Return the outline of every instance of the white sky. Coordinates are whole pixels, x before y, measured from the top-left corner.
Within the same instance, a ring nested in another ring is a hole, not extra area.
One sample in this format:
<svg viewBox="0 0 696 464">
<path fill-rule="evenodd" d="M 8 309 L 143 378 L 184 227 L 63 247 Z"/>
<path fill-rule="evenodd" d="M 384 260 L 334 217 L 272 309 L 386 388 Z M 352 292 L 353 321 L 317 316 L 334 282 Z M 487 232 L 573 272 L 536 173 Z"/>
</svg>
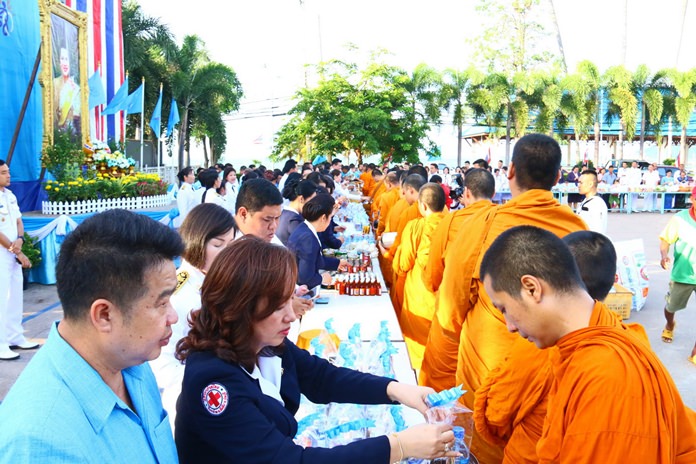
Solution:
<svg viewBox="0 0 696 464">
<path fill-rule="evenodd" d="M 306 0 L 302 6 L 298 0 L 138 0 L 146 15 L 158 17 L 167 24 L 180 42 L 184 35 L 195 34 L 205 40 L 211 59 L 233 67 L 246 93 L 241 110 L 228 125 L 228 147 L 224 159 L 238 165 L 253 158 L 264 159 L 271 145 L 272 135 L 283 122 L 282 118 L 259 117 L 239 118 L 266 112 L 274 105 L 280 107 L 274 112 L 284 112 L 292 104 L 288 99 L 304 82 L 304 64 L 346 56 L 345 44 L 350 42 L 367 51 L 381 47 L 393 53 L 393 62 L 410 72 L 421 61 L 441 70 L 448 67 L 466 69 L 471 48 L 466 41 L 479 33 L 474 7 L 478 0 L 351 0 Z M 667 67 L 696 68 L 696 1 L 689 4 L 681 57 L 676 56 L 681 24 L 683 0 L 628 0 L 628 40 L 626 66 L 631 70 L 643 62 L 653 71 Z M 603 70 L 612 65 L 621 63 L 624 0 L 554 0 L 569 70 L 573 70 L 578 61 L 589 58 Z M 443 128 L 442 138 L 457 137 L 447 128 Z M 555 30 L 549 17 L 548 31 Z M 447 149 L 443 148 L 443 158 L 447 157 Z M 455 145 L 447 139 L 447 147 Z"/>
</svg>

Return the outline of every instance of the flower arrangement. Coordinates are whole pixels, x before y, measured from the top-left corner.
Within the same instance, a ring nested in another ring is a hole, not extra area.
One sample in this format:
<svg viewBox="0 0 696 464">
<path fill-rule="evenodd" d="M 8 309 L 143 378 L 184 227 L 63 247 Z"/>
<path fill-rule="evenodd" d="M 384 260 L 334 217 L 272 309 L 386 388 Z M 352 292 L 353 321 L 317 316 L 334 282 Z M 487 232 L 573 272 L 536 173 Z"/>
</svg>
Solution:
<svg viewBox="0 0 696 464">
<path fill-rule="evenodd" d="M 112 198 L 124 198 L 162 195 L 167 193 L 168 184 L 160 179 L 157 174 L 137 174 L 116 178 L 98 172 L 95 179 L 86 179 L 80 176 L 71 181 L 46 181 L 45 190 L 50 202 L 70 202 Z"/>
<path fill-rule="evenodd" d="M 95 151 L 91 158 L 97 163 L 105 163 L 109 167 L 116 167 L 122 169 L 127 169 L 132 166 L 135 166 L 135 160 L 129 157 L 125 157 L 120 151 L 111 152 L 108 148 Z"/>
</svg>

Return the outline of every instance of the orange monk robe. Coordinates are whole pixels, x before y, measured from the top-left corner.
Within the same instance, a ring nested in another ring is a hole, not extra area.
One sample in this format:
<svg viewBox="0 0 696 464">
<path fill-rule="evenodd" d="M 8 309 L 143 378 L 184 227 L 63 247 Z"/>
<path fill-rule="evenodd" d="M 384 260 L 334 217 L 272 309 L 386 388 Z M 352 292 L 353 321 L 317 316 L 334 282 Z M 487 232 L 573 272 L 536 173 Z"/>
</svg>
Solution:
<svg viewBox="0 0 696 464">
<path fill-rule="evenodd" d="M 391 256 L 396 256 L 401 244 L 403 236 L 403 232 L 407 224 L 411 221 L 422 217 L 416 201 L 408 207 L 404 213 L 400 216 L 396 231 L 397 233 L 394 243 L 389 249 Z M 406 275 L 399 275 L 395 272 L 394 261 L 392 263 L 392 285 L 389 292 L 392 303 L 398 318 L 403 305 L 404 289 Z"/>
<path fill-rule="evenodd" d="M 542 436 L 537 445 L 538 463 L 696 463 L 696 414 L 685 406 L 670 375 L 651 349 L 628 331 L 612 327 L 599 326 L 580 329 L 563 336 L 551 350 L 550 359 L 554 380 L 548 396 L 547 415 Z"/>
<path fill-rule="evenodd" d="M 423 283 L 428 290 L 436 293 L 441 283 L 444 267 L 445 252 L 448 246 L 461 234 L 466 234 L 466 231 L 461 231 L 461 225 L 467 218 L 481 210 L 495 206 L 490 200 L 481 200 L 445 216 L 433 232 L 431 239 L 429 258 L 422 275 L 422 279 Z"/>
<path fill-rule="evenodd" d="M 400 218 L 408 208 L 409 206 L 408 202 L 403 198 L 399 198 L 390 209 L 386 221 L 384 233 L 396 232 Z M 391 288 L 393 284 L 392 278 L 393 274 L 392 268 L 393 258 L 393 253 L 397 250 L 392 245 L 384 256 L 380 254 L 379 264 L 387 287 Z"/>
<path fill-rule="evenodd" d="M 375 183 L 374 179 L 370 170 L 366 170 L 366 171 L 360 174 L 360 179 L 363 183 L 362 191 L 362 195 L 365 196 L 369 195 Z"/>
<path fill-rule="evenodd" d="M 376 217 L 378 209 L 376 207 L 377 202 L 383 193 L 386 192 L 386 185 L 383 179 L 374 185 L 369 195 L 370 197 L 370 203 L 366 206 L 370 209 L 367 211 L 371 218 L 371 221 L 374 221 Z"/>
<path fill-rule="evenodd" d="M 587 226 L 570 208 L 557 202 L 549 190 L 532 189 L 519 195 L 503 205 L 473 215 L 462 224 L 462 229 L 467 230 L 467 234 L 462 234 L 447 248 L 443 278 L 438 294 L 438 306 L 435 318 L 432 323 L 422 369 L 427 370 L 429 379 L 441 382 L 436 384 L 426 384 L 438 390 L 461 384 L 468 393 L 462 398 L 467 408 L 473 409 L 473 395 L 487 374 L 504 359 L 517 335 L 508 332 L 502 314 L 494 307 L 486 293 L 478 275 L 480 264 L 485 252 L 492 242 L 504 231 L 517 225 L 533 225 L 547 230 L 561 237 L 578 230 L 586 230 Z M 458 344 L 458 359 L 455 366 L 447 356 L 454 348 Z"/>
<path fill-rule="evenodd" d="M 378 225 L 376 236 L 379 237 L 384 233 L 391 208 L 395 205 L 400 198 L 400 188 L 396 187 L 393 187 L 380 196 L 379 202 Z"/>
<path fill-rule="evenodd" d="M 394 260 L 395 273 L 399 275 L 405 275 L 404 296 L 400 319 L 400 325 L 409 354 L 412 369 L 419 370 L 428 335 L 430 325 L 435 309 L 435 294 L 422 287 L 422 272 L 429 258 L 431 236 L 447 213 L 439 212 L 426 217 L 410 221 L 405 227 L 401 244 Z"/>
<path fill-rule="evenodd" d="M 543 426 L 547 411 L 548 394 L 554 381 L 549 356 L 550 350 L 540 350 L 532 343 L 518 336 L 512 345 L 509 353 L 505 360 L 489 373 L 475 394 L 474 417 L 476 429 L 472 443 L 472 451 L 482 463 L 502 462 L 507 463 L 538 463 L 536 446 L 542 434 Z M 644 328 L 639 324 L 623 324 L 617 314 L 609 310 L 602 302 L 596 302 L 588 325 L 597 326 L 619 327 L 630 332 L 648 346 L 649 342 Z"/>
</svg>

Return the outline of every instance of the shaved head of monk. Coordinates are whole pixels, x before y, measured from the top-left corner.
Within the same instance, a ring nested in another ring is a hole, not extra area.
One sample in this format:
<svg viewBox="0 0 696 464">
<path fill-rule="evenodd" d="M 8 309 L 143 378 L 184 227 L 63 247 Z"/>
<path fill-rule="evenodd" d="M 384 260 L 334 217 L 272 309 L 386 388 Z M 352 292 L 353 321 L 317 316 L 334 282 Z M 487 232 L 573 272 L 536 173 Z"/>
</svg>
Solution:
<svg viewBox="0 0 696 464">
<path fill-rule="evenodd" d="M 514 194 L 513 187 L 520 191 L 535 189 L 550 190 L 559 180 L 562 154 L 559 144 L 551 137 L 541 134 L 528 134 L 518 140 L 514 146 L 510 168 L 511 188 Z"/>
<path fill-rule="evenodd" d="M 567 245 L 555 234 L 534 226 L 519 226 L 510 229 L 500 235 L 491 245 L 484 256 L 480 270 L 485 289 L 491 300 L 504 316 L 509 331 L 518 333 L 541 348 L 552 346 L 566 334 L 587 326 L 595 302 L 587 292 L 574 258 Z"/>
</svg>

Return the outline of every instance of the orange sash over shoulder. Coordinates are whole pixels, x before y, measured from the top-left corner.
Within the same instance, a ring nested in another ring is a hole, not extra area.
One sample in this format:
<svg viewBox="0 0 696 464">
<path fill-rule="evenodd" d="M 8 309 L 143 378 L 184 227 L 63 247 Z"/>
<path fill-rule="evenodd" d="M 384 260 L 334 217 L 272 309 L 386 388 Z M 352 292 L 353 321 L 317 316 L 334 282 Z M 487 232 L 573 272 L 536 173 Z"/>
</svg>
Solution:
<svg viewBox="0 0 696 464">
<path fill-rule="evenodd" d="M 629 331 L 612 327 L 594 326 L 573 332 L 560 339 L 550 353 L 550 357 L 554 379 L 548 398 L 547 416 L 537 450 L 540 463 L 696 463 L 696 414 L 685 406 L 673 381 L 666 369 L 648 346 L 640 341 Z"/>
<path fill-rule="evenodd" d="M 548 394 L 553 382 L 553 378 L 549 356 L 550 350 L 540 350 L 532 343 L 518 336 L 505 360 L 489 373 L 475 394 L 474 415 L 476 431 L 471 449 L 481 462 L 500 462 L 501 451 L 505 454 L 502 463 L 538 463 L 536 447 L 541 436 L 547 409 Z M 589 325 L 596 326 L 621 327 L 633 334 L 645 344 L 650 345 L 644 330 L 639 324 L 623 324 L 618 316 L 600 302 L 595 302 Z M 494 459 L 485 459 L 489 456 Z"/>
<path fill-rule="evenodd" d="M 391 208 L 395 205 L 400 198 L 399 187 L 394 187 L 380 196 L 378 202 L 378 226 L 376 236 L 379 237 L 384 233 Z"/>
<path fill-rule="evenodd" d="M 468 392 L 463 398 L 466 406 L 472 409 L 474 393 L 490 370 L 497 366 L 504 358 L 517 335 L 508 333 L 503 316 L 493 306 L 484 290 L 478 274 L 481 261 L 485 252 L 492 242 L 504 231 L 517 225 L 535 225 L 562 236 L 574 231 L 588 229 L 585 224 L 569 207 L 558 204 L 550 191 L 536 189 L 522 193 L 505 204 L 473 215 L 461 225 L 468 233 L 461 235 L 447 248 L 442 282 L 439 290 L 436 317 L 432 324 L 422 368 L 430 378 L 449 379 L 450 385 L 429 385 L 436 389 L 450 388 L 461 383 Z M 450 357 L 454 350 L 458 351 L 457 361 L 453 364 Z"/>
<path fill-rule="evenodd" d="M 468 233 L 460 228 L 466 219 L 482 210 L 495 206 L 491 201 L 483 201 L 479 201 L 465 208 L 453 212 L 445 216 L 433 233 L 431 240 L 429 259 L 423 272 L 423 282 L 426 288 L 432 292 L 437 292 L 441 283 L 445 264 L 445 255 L 447 247 L 460 235 Z"/>
</svg>

